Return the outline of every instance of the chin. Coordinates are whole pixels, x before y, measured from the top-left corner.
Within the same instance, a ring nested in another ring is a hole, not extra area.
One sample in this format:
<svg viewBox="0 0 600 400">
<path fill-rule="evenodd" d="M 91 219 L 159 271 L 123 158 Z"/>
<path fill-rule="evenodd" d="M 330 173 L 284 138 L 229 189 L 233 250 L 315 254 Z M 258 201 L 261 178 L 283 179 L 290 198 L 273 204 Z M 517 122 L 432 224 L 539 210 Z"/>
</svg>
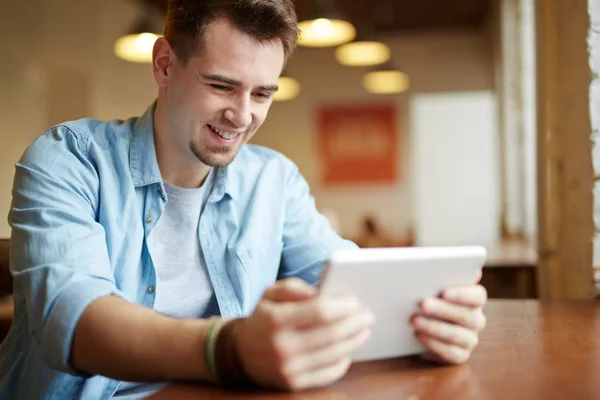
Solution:
<svg viewBox="0 0 600 400">
<path fill-rule="evenodd" d="M 225 167 L 232 163 L 240 149 L 230 150 L 226 152 L 212 151 L 208 149 L 200 149 L 195 146 L 191 145 L 190 148 L 193 153 L 199 161 L 208 166 L 213 167 Z"/>
<path fill-rule="evenodd" d="M 208 165 L 212 167 L 226 167 L 231 164 L 234 160 L 235 156 L 234 157 L 230 157 L 226 159 L 222 158 L 210 160 L 212 162 L 208 164 L 205 165 Z"/>
</svg>

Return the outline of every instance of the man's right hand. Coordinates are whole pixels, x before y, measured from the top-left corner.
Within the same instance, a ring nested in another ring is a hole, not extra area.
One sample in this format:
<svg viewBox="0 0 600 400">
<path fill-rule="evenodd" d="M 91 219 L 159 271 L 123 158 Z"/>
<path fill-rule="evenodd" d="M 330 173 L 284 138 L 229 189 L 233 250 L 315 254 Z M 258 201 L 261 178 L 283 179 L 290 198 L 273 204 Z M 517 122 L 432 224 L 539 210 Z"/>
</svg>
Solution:
<svg viewBox="0 0 600 400">
<path fill-rule="evenodd" d="M 266 291 L 252 315 L 241 322 L 236 335 L 236 346 L 242 366 L 251 379 L 261 386 L 295 391 L 329 385 L 344 376 L 351 364 L 350 355 L 363 346 L 370 336 L 374 317 L 372 313 L 364 308 L 356 297 L 337 297 L 319 296 L 315 289 L 299 279 L 293 278 L 277 282 Z"/>
</svg>

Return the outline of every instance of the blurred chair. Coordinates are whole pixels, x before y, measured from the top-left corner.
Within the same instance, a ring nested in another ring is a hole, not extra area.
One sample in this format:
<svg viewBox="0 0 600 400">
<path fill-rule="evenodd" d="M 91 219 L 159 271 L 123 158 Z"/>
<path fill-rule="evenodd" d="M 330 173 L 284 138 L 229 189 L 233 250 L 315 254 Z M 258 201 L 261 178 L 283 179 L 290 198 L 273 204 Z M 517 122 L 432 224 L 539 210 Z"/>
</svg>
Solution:
<svg viewBox="0 0 600 400">
<path fill-rule="evenodd" d="M 0 239 L 0 342 L 3 340 L 8 331 L 12 322 L 12 315 L 13 305 L 12 296 L 13 282 L 9 267 L 9 259 L 10 239 Z"/>
<path fill-rule="evenodd" d="M 386 247 L 390 247 L 394 246 L 394 242 L 380 227 L 374 216 L 367 216 L 362 219 L 361 230 L 355 241 L 358 246 L 363 248 Z"/>
<path fill-rule="evenodd" d="M 0 239 L 0 297 L 7 295 L 12 294 L 12 277 L 10 273 L 9 266 L 9 261 L 10 239 Z"/>
</svg>

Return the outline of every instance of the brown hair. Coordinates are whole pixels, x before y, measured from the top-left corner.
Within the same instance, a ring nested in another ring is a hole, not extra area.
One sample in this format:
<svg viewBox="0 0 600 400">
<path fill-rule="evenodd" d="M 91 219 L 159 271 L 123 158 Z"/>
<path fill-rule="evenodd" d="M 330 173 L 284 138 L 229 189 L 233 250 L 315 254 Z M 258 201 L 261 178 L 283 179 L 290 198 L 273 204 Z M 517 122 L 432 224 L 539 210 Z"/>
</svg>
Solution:
<svg viewBox="0 0 600 400">
<path fill-rule="evenodd" d="M 283 46 L 286 60 L 294 49 L 298 38 L 297 18 L 292 0 L 168 0 L 167 16 L 164 35 L 180 60 L 185 65 L 191 56 L 200 50 L 204 33 L 211 22 L 218 18 L 226 18 L 239 30 L 261 42 L 280 40 Z"/>
</svg>

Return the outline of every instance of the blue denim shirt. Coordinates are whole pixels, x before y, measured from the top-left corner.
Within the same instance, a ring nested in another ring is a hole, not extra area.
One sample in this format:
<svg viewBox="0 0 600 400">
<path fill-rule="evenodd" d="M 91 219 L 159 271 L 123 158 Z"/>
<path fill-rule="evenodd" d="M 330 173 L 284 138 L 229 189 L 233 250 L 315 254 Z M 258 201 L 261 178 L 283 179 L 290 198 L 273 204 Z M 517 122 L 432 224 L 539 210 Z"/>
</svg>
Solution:
<svg viewBox="0 0 600 400">
<path fill-rule="evenodd" d="M 13 325 L 0 350 L 0 399 L 108 399 L 115 391 L 120 382 L 101 376 L 90 376 L 73 369 L 69 360 L 74 330 L 79 318 L 88 305 L 100 296 L 115 295 L 150 308 L 154 305 L 156 276 L 146 239 L 160 217 L 166 203 L 161 175 L 156 159 L 153 135 L 153 104 L 141 118 L 104 122 L 86 118 L 55 126 L 36 140 L 17 163 L 9 221 L 12 231 L 10 266 L 14 279 L 15 316 Z M 318 282 L 322 266 L 333 250 L 356 246 L 337 235 L 316 209 L 307 184 L 292 162 L 279 153 L 259 146 L 245 145 L 231 165 L 217 170 L 215 181 L 199 223 L 199 239 L 221 314 L 226 317 L 238 317 L 250 314 L 266 288 L 280 278 L 295 276 L 314 284 Z"/>
</svg>

